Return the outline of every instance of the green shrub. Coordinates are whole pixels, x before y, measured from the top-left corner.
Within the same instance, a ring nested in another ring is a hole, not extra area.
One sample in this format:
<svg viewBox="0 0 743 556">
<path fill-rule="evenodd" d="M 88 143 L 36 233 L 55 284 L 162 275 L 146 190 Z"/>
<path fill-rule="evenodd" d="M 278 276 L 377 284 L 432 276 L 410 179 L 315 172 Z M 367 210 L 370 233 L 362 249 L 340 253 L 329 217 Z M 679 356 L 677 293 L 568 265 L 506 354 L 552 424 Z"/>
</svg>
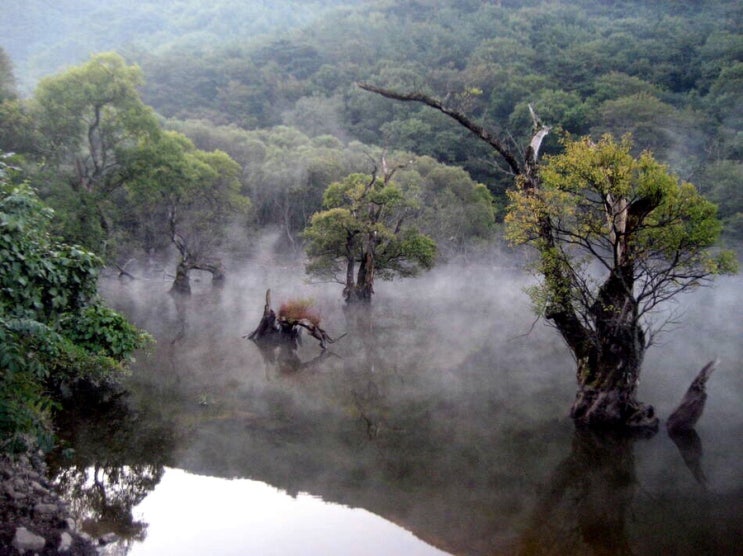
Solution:
<svg viewBox="0 0 743 556">
<path fill-rule="evenodd" d="M 42 203 L 31 188 L 25 184 L 12 183 L 7 166 L 0 156 L 0 452 L 21 450 L 33 444 L 48 448 L 52 442 L 50 415 L 55 406 L 55 395 L 62 387 L 83 380 L 96 384 L 116 378 L 124 369 L 132 354 L 150 340 L 150 336 L 132 325 L 120 314 L 104 305 L 97 295 L 97 281 L 101 260 L 85 249 L 53 239 L 47 231 L 53 212 Z"/>
</svg>

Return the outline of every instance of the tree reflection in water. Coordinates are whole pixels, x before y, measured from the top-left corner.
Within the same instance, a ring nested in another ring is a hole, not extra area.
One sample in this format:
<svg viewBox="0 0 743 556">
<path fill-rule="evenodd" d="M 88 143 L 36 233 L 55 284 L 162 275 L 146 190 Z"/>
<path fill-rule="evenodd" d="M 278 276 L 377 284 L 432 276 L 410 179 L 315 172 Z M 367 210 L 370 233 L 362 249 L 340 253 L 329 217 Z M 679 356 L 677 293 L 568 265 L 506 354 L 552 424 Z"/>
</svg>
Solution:
<svg viewBox="0 0 743 556">
<path fill-rule="evenodd" d="M 176 440 L 172 426 L 158 416 L 134 411 L 130 407 L 127 394 L 119 390 L 83 390 L 65 404 L 57 416 L 56 423 L 62 446 L 73 446 L 74 450 L 55 452 L 49 460 L 50 474 L 58 489 L 78 519 L 83 531 L 95 538 L 113 534 L 122 545 L 126 546 L 145 537 L 147 524 L 135 519 L 132 511 L 154 488 L 160 481 Z"/>
<path fill-rule="evenodd" d="M 366 509 L 400 525 L 436 546 L 457 554 L 600 554 L 723 553 L 738 544 L 740 493 L 733 477 L 741 450 L 734 434 L 705 436 L 709 453 L 704 466 L 711 487 L 705 492 L 691 478 L 673 444 L 662 434 L 647 442 L 616 435 L 574 429 L 572 423 L 558 419 L 572 390 L 554 369 L 560 351 L 550 336 L 514 337 L 511 309 L 488 303 L 468 290 L 467 295 L 452 295 L 426 305 L 413 296 L 379 301 L 362 311 L 331 307 L 327 315 L 334 328 L 349 334 L 331 348 L 338 355 L 319 351 L 314 344 L 301 347 L 252 344 L 241 337 L 245 321 L 254 324 L 254 314 L 244 315 L 237 294 L 219 299 L 194 299 L 186 312 L 142 302 L 139 323 L 160 332 L 158 346 L 150 358 L 141 360 L 131 383 L 136 407 L 149 408 L 139 416 L 137 433 L 126 421 L 103 416 L 84 424 L 86 434 L 74 433 L 75 467 L 85 470 L 100 464 L 104 476 L 111 464 L 156 481 L 159 464 L 215 477 L 255 479 L 290 493 L 309 492 L 324 499 Z M 702 471 L 700 443 L 691 438 L 684 456 L 690 469 Z M 262 285 L 240 292 L 251 309 L 264 292 Z M 489 327 L 470 327 L 473 313 L 484 321 L 491 315 L 507 315 Z M 107 501 L 137 498 L 135 485 L 128 498 L 106 488 Z M 737 416 L 724 430 L 735 433 L 741 430 Z M 469 331 L 465 337 L 447 335 L 453 328 Z M 548 484 L 540 491 L 534 485 L 547 477 Z M 158 421 L 175 423 L 156 431 Z M 103 503 L 89 494 L 90 505 Z M 79 422 L 59 429 L 82 428 Z M 82 473 L 73 480 L 84 486 Z M 123 483 L 137 479 L 117 476 Z"/>
<path fill-rule="evenodd" d="M 635 469 L 634 445 L 636 438 L 623 434 L 577 428 L 574 433 L 571 452 L 555 469 L 538 501 L 529 527 L 522 539 L 521 554 L 575 554 L 590 553 L 600 555 L 632 554 L 626 527 L 628 509 L 634 497 L 637 485 Z"/>
<path fill-rule="evenodd" d="M 164 470 L 163 465 L 104 466 L 99 464 L 85 468 L 76 466 L 60 469 L 55 478 L 55 482 L 65 498 L 70 501 L 70 506 L 75 515 L 79 516 L 83 530 L 96 539 L 112 533 L 118 538 L 128 543 L 145 539 L 147 524 L 135 519 L 131 510 L 143 500 L 161 480 Z"/>
<path fill-rule="evenodd" d="M 703 454 L 702 442 L 696 430 L 692 429 L 676 431 L 669 431 L 668 435 L 677 447 L 686 465 L 697 482 L 701 485 L 706 488 L 707 479 L 702 468 L 701 462 Z"/>
</svg>

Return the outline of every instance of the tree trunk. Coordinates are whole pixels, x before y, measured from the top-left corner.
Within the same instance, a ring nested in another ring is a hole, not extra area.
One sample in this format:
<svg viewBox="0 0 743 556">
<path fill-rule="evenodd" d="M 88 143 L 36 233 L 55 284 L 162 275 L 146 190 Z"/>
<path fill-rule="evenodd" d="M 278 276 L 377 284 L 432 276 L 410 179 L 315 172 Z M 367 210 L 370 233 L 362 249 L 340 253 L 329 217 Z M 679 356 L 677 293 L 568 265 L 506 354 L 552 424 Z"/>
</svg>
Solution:
<svg viewBox="0 0 743 556">
<path fill-rule="evenodd" d="M 578 389 L 575 401 L 571 409 L 571 415 L 578 423 L 602 427 L 624 427 L 657 430 L 658 422 L 653 407 L 636 401 L 636 393 L 642 363 L 646 347 L 645 335 L 638 321 L 637 304 L 631 292 L 631 275 L 614 271 L 601 288 L 598 298 L 591 311 L 595 328 L 592 332 L 581 331 L 585 337 L 587 333 L 589 340 L 573 351 L 576 357 Z M 572 331 L 558 325 L 558 329 L 564 337 Z"/>
<path fill-rule="evenodd" d="M 367 249 L 362 259 L 358 272 L 356 282 L 349 288 L 347 285 L 346 301 L 350 303 L 360 302 L 367 303 L 371 302 L 374 291 L 373 285 L 374 281 L 375 267 L 374 253 L 371 249 Z"/>
<path fill-rule="evenodd" d="M 356 294 L 357 300 L 368 303 L 370 303 L 374 292 L 373 288 L 375 267 L 373 254 L 371 251 L 367 251 L 358 272 L 356 287 Z"/>
<path fill-rule="evenodd" d="M 170 291 L 179 294 L 190 295 L 191 293 L 189 274 L 191 266 L 186 260 L 181 260 L 178 265 L 176 271 L 176 276 Z"/>
<path fill-rule="evenodd" d="M 219 287 L 223 286 L 226 279 L 224 266 L 221 261 L 216 261 L 214 262 L 196 262 L 191 265 L 191 269 L 202 270 L 209 272 L 212 276 L 212 284 Z"/>
<path fill-rule="evenodd" d="M 355 272 L 355 261 L 352 249 L 353 249 L 352 236 L 348 237 L 346 249 L 346 271 L 345 286 L 343 292 L 343 296 L 346 302 L 350 302 L 350 298 L 352 297 L 355 287 L 354 270 Z"/>
</svg>

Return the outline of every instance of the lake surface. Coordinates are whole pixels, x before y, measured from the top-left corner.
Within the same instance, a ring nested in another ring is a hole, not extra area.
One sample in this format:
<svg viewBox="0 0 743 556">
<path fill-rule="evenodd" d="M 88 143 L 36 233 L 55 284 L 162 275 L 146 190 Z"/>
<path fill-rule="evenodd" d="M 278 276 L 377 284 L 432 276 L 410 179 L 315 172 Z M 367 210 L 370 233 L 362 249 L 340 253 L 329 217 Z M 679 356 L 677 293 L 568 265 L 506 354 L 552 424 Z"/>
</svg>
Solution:
<svg viewBox="0 0 743 556">
<path fill-rule="evenodd" d="M 402 528 L 365 510 L 331 503 L 305 493 L 294 496 L 262 482 L 244 479 L 227 479 L 195 475 L 178 469 L 166 468 L 161 481 L 132 512 L 148 524 L 145 541 L 132 546 L 131 555 L 196 554 L 256 554 L 265 555 L 302 554 L 310 555 L 349 554 L 376 556 L 382 554 L 405 554 L 413 556 L 440 555 L 445 553 L 430 546 Z"/>
<path fill-rule="evenodd" d="M 743 281 L 732 277 L 684 298 L 676 308 L 679 316 L 648 352 L 639 395 L 664 417 L 671 412 L 700 368 L 712 358 L 721 360 L 708 385 L 709 402 L 694 436 L 670 439 L 664 428 L 648 439 L 577 430 L 566 416 L 575 392 L 573 361 L 555 330 L 535 321 L 523 289 L 530 279 L 514 269 L 475 266 L 435 270 L 420 279 L 378 284 L 371 313 L 344 309 L 338 285 L 304 285 L 300 269 L 256 266 L 233 275 L 223 290 L 212 290 L 207 280 L 195 283 L 193 297 L 181 301 L 167 294 L 169 283 L 161 281 L 103 282 L 102 290 L 109 301 L 157 338 L 157 346 L 140 355 L 127 382 L 128 394 L 101 401 L 77 402 L 77 410 L 62 414 L 59 425 L 65 451 L 51 462 L 59 483 L 93 535 L 117 534 L 110 554 L 735 554 L 743 540 L 743 376 L 737 307 Z M 324 353 L 309 336 L 298 349 L 263 348 L 243 338 L 259 323 L 266 289 L 271 287 L 274 308 L 293 297 L 313 297 L 330 336 L 344 336 Z"/>
</svg>

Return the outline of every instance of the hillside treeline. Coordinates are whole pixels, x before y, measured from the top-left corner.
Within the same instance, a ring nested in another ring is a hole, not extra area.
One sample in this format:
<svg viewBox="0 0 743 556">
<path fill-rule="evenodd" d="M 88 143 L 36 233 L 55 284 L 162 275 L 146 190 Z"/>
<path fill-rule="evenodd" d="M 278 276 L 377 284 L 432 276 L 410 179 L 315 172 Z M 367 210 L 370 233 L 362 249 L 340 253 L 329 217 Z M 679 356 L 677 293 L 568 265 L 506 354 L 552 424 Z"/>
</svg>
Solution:
<svg viewBox="0 0 743 556">
<path fill-rule="evenodd" d="M 41 55 L 63 57 L 73 21 L 78 43 L 118 47 L 125 63 L 141 111 L 153 120 L 139 128 L 119 116 L 104 186 L 80 187 L 80 164 L 95 158 L 89 142 L 50 141 L 50 135 L 69 132 L 50 105 L 74 101 L 49 91 L 49 82 L 74 71 L 68 68 L 42 82 L 27 100 L 18 97 L 11 57 L 3 58 L 0 148 L 24 155 L 34 184 L 59 213 L 59 232 L 121 262 L 138 252 L 167 251 L 176 235 L 202 224 L 202 249 L 228 248 L 241 249 L 249 230 L 269 226 L 280 231 L 281 246 L 297 247 L 312 214 L 322 209 L 322 194 L 329 185 L 354 172 L 371 173 L 385 157 L 416 169 L 405 185 L 418 201 L 415 217 L 424 231 L 436 239 L 443 254 L 460 253 L 472 242 L 490 238 L 503 213 L 504 192 L 513 179 L 482 145 L 437 112 L 420 105 L 401 105 L 357 88 L 359 80 L 404 91 L 418 90 L 437 97 L 521 146 L 532 129 L 528 105 L 558 131 L 548 138 L 547 152 L 556 152 L 560 131 L 575 135 L 632 134 L 636 150 L 648 149 L 719 205 L 729 238 L 743 235 L 743 199 L 738 192 L 743 177 L 740 102 L 743 79 L 742 7 L 731 1 L 655 3 L 642 2 L 418 0 L 412 1 L 286 3 L 278 12 L 262 3 L 212 2 L 208 8 L 190 1 L 174 6 L 145 2 L 132 6 L 114 2 L 67 11 L 38 2 L 10 8 L 11 15 L 29 24 L 48 20 L 53 10 L 61 23 L 42 37 L 30 36 L 24 51 L 12 40 L 13 52 L 22 52 L 25 68 Z M 188 211 L 205 205 L 191 193 L 144 190 L 141 171 L 143 152 L 133 152 L 134 136 L 141 144 L 145 127 L 183 136 L 180 148 L 198 158 L 217 149 L 238 166 L 214 171 L 235 180 L 211 216 Z M 230 221 L 229 233 L 211 233 L 213 223 Z M 90 119 L 79 106 L 64 117 Z M 171 220 L 175 207 L 188 223 Z M 224 207 L 240 207 L 224 218 Z M 483 183 L 493 198 L 482 195 Z"/>
</svg>

